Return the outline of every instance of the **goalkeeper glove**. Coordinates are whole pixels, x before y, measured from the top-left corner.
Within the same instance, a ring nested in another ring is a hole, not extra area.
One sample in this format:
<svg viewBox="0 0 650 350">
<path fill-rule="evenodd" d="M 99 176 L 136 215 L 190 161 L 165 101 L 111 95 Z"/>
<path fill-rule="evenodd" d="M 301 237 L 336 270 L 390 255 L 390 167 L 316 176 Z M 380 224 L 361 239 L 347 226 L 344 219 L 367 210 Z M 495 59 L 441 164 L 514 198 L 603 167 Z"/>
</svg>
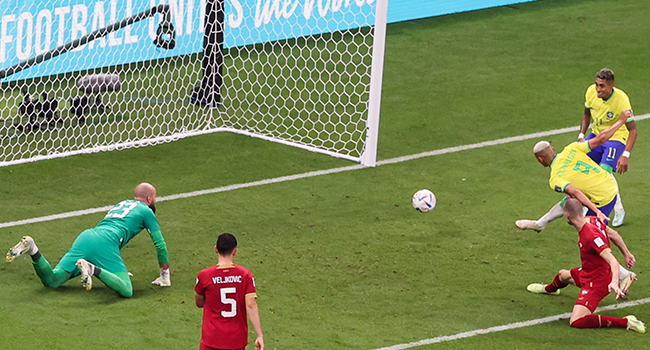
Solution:
<svg viewBox="0 0 650 350">
<path fill-rule="evenodd" d="M 171 286 L 170 273 L 169 269 L 162 269 L 161 267 L 160 271 L 160 275 L 158 278 L 151 282 L 151 284 L 157 285 L 162 287 Z"/>
</svg>

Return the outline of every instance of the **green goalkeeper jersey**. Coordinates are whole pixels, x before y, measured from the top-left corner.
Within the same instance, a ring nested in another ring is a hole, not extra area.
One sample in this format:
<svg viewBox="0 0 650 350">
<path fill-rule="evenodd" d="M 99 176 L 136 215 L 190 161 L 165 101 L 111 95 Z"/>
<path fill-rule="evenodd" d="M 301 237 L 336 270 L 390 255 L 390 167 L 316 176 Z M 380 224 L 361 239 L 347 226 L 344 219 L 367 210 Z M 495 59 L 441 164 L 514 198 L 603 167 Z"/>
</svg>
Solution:
<svg viewBox="0 0 650 350">
<path fill-rule="evenodd" d="M 103 220 L 94 228 L 106 234 L 119 245 L 120 249 L 124 247 L 130 240 L 140 233 L 143 229 L 147 229 L 152 239 L 157 251 L 159 264 L 168 263 L 168 255 L 165 241 L 163 237 L 156 217 L 153 211 L 143 202 L 135 200 L 124 200 L 116 205 L 108 211 Z"/>
</svg>

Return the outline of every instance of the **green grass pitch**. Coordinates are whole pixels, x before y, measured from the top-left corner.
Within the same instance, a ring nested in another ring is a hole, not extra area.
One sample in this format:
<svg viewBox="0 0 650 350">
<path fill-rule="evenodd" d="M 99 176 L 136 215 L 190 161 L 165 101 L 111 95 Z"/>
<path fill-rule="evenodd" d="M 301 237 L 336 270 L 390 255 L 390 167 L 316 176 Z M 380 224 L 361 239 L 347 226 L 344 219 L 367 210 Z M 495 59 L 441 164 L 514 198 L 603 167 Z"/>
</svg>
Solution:
<svg viewBox="0 0 650 350">
<path fill-rule="evenodd" d="M 125 301 L 99 282 L 87 293 L 75 279 L 54 290 L 43 288 L 26 258 L 0 265 L 0 344 L 7 349 L 198 349 L 202 312 L 193 305 L 194 278 L 200 270 L 217 262 L 212 248 L 219 232 L 233 232 L 241 242 L 236 262 L 253 270 L 257 281 L 260 311 L 267 349 L 374 349 L 570 312 L 578 290 L 569 286 L 558 298 L 533 295 L 524 289 L 528 283 L 549 281 L 559 269 L 579 265 L 576 232 L 559 219 L 541 233 L 521 232 L 513 226 L 517 218 L 537 218 L 561 198 L 547 186 L 548 173 L 531 155 L 534 139 L 351 171 L 158 203 L 158 217 L 170 251 L 172 287 L 163 289 L 149 284 L 159 274 L 154 249 L 146 232 L 135 238 L 122 252 L 132 274 L 135 296 Z M 643 41 L 650 31 L 650 3 L 642 0 L 549 0 L 388 25 L 388 32 L 379 147 L 380 160 L 462 145 L 578 125 L 582 113 L 584 92 L 600 68 L 609 67 L 616 73 L 616 85 L 628 93 L 637 116 L 650 113 L 648 49 Z M 159 197 L 351 165 L 350 162 L 239 135 L 213 134 L 152 147 L 73 157 L 0 168 L 0 223 L 108 205 L 129 197 L 136 183 L 147 180 L 157 186 Z M 646 348 L 649 336 L 616 329 L 578 330 L 561 321 L 424 346 L 415 349 L 547 349 Z M 649 121 L 637 121 L 640 136 L 630 160 L 630 171 L 618 178 L 629 217 L 620 231 L 636 258 L 639 280 L 630 291 L 630 301 L 650 297 L 647 176 L 650 171 Z M 46 258 L 55 264 L 79 232 L 98 223 L 103 213 L 0 229 L 0 248 L 7 249 L 23 235 L 33 235 Z M 410 196 L 421 187 L 435 191 L 439 203 L 433 211 L 422 215 L 411 208 Z M 641 320 L 650 321 L 650 304 L 604 312 L 615 317 L 635 314 Z M 574 140 L 578 132 L 548 137 L 558 148 Z M 601 305 L 619 304 L 611 295 Z"/>
</svg>

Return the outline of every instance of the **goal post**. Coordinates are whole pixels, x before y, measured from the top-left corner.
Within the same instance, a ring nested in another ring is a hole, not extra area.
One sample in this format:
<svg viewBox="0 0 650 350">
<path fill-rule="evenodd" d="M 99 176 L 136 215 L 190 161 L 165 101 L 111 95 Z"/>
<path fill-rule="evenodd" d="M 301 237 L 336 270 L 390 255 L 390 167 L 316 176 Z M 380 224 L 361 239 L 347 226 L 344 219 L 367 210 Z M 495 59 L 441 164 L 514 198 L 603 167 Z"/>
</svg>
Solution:
<svg viewBox="0 0 650 350">
<path fill-rule="evenodd" d="M 53 0 L 25 0 L 0 2 L 0 166 L 80 154 L 152 145 L 215 132 L 234 132 L 357 162 L 367 166 L 376 165 L 387 6 L 387 0 L 152 0 L 78 0 L 75 4 L 63 5 Z M 88 82 L 98 82 L 96 86 L 87 86 Z"/>
<path fill-rule="evenodd" d="M 360 163 L 366 166 L 376 167 L 379 130 L 379 124 L 381 105 L 381 98 L 382 90 L 386 31 L 387 21 L 387 0 L 384 1 L 378 0 L 375 22 L 375 34 L 373 42 L 372 59 L 367 123 L 367 129 L 365 146 L 360 157 Z"/>
</svg>

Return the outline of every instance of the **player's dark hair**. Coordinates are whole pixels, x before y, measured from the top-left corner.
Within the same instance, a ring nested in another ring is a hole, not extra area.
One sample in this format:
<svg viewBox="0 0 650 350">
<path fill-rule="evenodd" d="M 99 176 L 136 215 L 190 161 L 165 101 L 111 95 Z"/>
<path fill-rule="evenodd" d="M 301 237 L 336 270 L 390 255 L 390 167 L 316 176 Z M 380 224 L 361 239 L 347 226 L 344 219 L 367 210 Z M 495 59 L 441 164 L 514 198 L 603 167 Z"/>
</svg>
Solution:
<svg viewBox="0 0 650 350">
<path fill-rule="evenodd" d="M 220 255 L 229 255 L 237 246 L 237 241 L 234 235 L 227 233 L 222 233 L 218 238 L 216 244 L 217 249 Z"/>
<path fill-rule="evenodd" d="M 611 69 L 607 68 L 603 68 L 597 73 L 596 78 L 602 79 L 606 81 L 614 82 L 614 73 Z"/>
</svg>

